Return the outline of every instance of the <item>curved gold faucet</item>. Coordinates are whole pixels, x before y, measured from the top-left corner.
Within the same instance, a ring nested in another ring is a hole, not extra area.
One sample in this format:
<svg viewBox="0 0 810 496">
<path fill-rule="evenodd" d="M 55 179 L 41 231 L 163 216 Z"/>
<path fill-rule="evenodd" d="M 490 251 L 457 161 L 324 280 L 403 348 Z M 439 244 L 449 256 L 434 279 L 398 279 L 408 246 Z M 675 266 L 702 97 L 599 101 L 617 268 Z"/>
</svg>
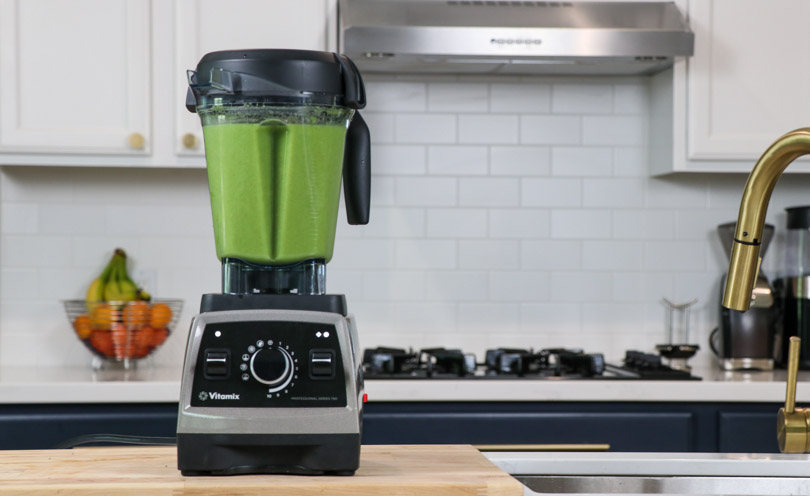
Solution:
<svg viewBox="0 0 810 496">
<path fill-rule="evenodd" d="M 723 301 L 723 306 L 730 309 L 744 311 L 749 308 L 761 261 L 759 254 L 762 233 L 769 201 L 773 190 L 780 176 L 790 163 L 800 156 L 810 153 L 810 128 L 800 128 L 782 136 L 767 149 L 755 165 L 746 183 L 741 202 Z"/>
</svg>

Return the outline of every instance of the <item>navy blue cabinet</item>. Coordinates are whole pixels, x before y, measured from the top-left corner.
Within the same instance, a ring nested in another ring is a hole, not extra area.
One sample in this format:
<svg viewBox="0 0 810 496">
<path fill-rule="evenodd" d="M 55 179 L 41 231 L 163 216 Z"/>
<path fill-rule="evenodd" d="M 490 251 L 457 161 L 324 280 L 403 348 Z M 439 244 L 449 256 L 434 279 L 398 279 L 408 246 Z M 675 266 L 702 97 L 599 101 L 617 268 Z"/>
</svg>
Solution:
<svg viewBox="0 0 810 496">
<path fill-rule="evenodd" d="M 612 451 L 663 452 L 777 452 L 775 424 L 779 404 L 691 403 L 503 402 L 401 402 L 379 403 L 366 403 L 363 427 L 363 443 L 368 444 L 503 444 L 584 443 L 610 444 Z M 45 449 L 67 439 L 87 434 L 122 434 L 144 436 L 174 436 L 176 426 L 177 404 L 86 404 L 82 405 L 0 405 L 0 449 Z"/>
</svg>

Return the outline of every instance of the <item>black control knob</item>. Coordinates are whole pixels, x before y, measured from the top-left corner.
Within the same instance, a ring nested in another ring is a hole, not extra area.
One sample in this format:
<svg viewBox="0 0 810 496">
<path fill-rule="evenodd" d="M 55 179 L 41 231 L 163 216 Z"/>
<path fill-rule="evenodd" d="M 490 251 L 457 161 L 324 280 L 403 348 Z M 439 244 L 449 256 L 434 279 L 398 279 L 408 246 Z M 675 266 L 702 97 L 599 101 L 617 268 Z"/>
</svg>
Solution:
<svg viewBox="0 0 810 496">
<path fill-rule="evenodd" d="M 290 382 L 293 376 L 294 362 L 289 352 L 285 348 L 272 347 L 258 350 L 252 356 L 250 360 L 250 369 L 251 373 L 256 380 L 271 387 L 270 393 L 285 388 Z"/>
</svg>

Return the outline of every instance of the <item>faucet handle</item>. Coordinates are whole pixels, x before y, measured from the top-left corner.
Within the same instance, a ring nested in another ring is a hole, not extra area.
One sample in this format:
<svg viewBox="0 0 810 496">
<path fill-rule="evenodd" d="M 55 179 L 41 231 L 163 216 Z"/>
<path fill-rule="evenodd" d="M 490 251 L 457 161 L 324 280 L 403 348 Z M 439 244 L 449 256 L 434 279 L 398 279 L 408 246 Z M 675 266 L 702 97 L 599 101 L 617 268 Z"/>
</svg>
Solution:
<svg viewBox="0 0 810 496">
<path fill-rule="evenodd" d="M 801 453 L 810 452 L 810 408 L 795 408 L 801 338 L 794 336 L 790 338 L 785 407 L 779 409 L 777 425 L 777 434 L 780 451 L 784 453 Z"/>
</svg>

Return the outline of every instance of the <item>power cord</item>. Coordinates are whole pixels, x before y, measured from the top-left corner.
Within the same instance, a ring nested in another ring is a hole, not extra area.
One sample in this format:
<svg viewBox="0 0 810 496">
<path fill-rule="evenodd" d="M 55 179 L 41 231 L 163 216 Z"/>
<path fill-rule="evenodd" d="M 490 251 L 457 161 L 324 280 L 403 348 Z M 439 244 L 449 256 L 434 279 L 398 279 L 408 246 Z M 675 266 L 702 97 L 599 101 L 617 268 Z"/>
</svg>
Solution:
<svg viewBox="0 0 810 496">
<path fill-rule="evenodd" d="M 177 445 L 176 437 L 142 436 L 136 436 L 112 434 L 92 434 L 90 435 L 85 435 L 72 438 L 62 441 L 54 446 L 53 449 L 68 449 L 76 446 L 93 443 L 112 443 L 123 444 L 146 445 Z"/>
</svg>

